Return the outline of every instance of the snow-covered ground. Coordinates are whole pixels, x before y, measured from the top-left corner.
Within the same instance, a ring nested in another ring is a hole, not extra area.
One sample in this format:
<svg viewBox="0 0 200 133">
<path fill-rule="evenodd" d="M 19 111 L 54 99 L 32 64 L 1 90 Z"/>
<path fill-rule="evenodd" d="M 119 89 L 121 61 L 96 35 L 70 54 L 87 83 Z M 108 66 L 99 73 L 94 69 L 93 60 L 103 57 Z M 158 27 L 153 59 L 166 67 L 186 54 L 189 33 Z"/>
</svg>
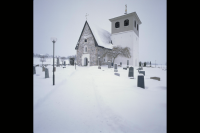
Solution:
<svg viewBox="0 0 200 133">
<path fill-rule="evenodd" d="M 124 64 L 123 66 L 118 68 L 119 76 L 114 75 L 114 69 L 103 65 L 100 70 L 97 66 L 86 67 L 76 66 L 76 71 L 74 66 L 66 66 L 66 68 L 58 67 L 56 68 L 55 77 L 55 85 L 53 86 L 53 78 L 52 66 L 48 66 L 50 78 L 45 78 L 45 72 L 42 72 L 42 67 L 36 67 L 36 74 L 33 75 L 34 89 L 34 133 L 109 133 L 166 133 L 166 89 L 167 91 L 166 82 L 166 70 L 159 68 L 154 68 L 142 67 L 145 72 L 145 90 L 137 86 L 137 67 L 134 67 L 134 79 L 130 79 L 128 76 L 128 70 L 123 70 Z M 161 81 L 150 79 L 152 76 L 160 77 Z"/>
</svg>

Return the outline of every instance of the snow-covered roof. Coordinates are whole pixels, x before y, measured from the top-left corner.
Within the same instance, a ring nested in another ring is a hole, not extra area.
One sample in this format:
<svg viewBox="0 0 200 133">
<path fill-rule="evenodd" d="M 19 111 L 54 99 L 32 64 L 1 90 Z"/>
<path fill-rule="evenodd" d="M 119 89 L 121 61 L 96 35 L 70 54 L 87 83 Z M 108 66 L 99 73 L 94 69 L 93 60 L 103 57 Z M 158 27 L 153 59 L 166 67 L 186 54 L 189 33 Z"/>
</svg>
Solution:
<svg viewBox="0 0 200 133">
<path fill-rule="evenodd" d="M 107 31 L 101 28 L 90 21 L 88 21 L 90 22 L 86 21 L 81 34 L 82 35 L 85 25 L 88 24 L 93 36 L 94 36 L 94 38 L 96 41 L 95 46 L 100 46 L 105 48 L 112 49 L 113 47 L 113 45 L 111 43 L 111 34 Z M 77 48 L 78 44 L 77 44 L 75 49 Z M 80 38 L 79 39 L 80 41 Z"/>
<path fill-rule="evenodd" d="M 112 49 L 113 47 L 113 45 L 111 43 L 111 34 L 107 31 L 101 28 L 90 21 L 88 22 L 86 23 L 88 23 L 91 30 L 96 40 L 98 45 L 103 47 L 106 48 Z"/>
</svg>

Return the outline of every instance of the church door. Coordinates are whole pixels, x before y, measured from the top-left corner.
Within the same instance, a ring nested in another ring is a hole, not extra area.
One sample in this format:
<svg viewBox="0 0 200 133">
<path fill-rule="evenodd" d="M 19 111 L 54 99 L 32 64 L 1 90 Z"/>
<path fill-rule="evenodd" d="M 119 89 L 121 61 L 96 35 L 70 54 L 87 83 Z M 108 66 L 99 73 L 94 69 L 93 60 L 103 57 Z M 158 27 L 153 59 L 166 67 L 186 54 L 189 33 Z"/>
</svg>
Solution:
<svg viewBox="0 0 200 133">
<path fill-rule="evenodd" d="M 85 56 L 84 61 L 84 66 L 87 66 L 88 64 L 88 60 Z"/>
</svg>

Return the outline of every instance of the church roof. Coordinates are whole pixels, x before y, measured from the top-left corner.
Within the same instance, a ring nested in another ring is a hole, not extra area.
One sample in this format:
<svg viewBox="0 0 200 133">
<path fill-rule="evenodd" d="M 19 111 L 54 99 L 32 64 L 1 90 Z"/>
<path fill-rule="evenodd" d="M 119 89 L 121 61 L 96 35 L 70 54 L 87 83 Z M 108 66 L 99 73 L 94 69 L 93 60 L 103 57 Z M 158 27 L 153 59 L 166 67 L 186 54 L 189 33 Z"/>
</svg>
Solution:
<svg viewBox="0 0 200 133">
<path fill-rule="evenodd" d="M 86 21 L 81 34 L 79 38 L 80 41 L 80 39 L 86 24 L 88 24 L 89 28 L 91 31 L 95 41 L 95 46 L 101 47 L 109 49 L 112 49 L 113 45 L 111 43 L 111 34 L 107 31 L 90 22 L 89 23 Z M 75 49 L 77 49 L 78 43 L 76 47 Z"/>
</svg>

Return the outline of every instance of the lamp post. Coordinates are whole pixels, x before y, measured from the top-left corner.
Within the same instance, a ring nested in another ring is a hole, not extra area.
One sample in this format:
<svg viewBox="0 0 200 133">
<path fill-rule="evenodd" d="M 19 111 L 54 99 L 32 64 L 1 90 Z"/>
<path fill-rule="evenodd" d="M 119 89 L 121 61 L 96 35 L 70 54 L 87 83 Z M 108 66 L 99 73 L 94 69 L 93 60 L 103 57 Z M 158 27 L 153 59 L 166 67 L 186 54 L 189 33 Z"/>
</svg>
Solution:
<svg viewBox="0 0 200 133">
<path fill-rule="evenodd" d="M 97 64 L 99 64 L 98 69 L 101 69 L 100 62 L 100 56 L 98 56 L 99 61 L 98 59 L 99 63 Z"/>
<path fill-rule="evenodd" d="M 54 69 L 55 71 L 54 66 L 54 45 L 57 40 L 57 38 L 53 37 L 51 37 L 51 41 L 53 42 L 53 85 L 55 85 L 55 80 Z"/>
</svg>

